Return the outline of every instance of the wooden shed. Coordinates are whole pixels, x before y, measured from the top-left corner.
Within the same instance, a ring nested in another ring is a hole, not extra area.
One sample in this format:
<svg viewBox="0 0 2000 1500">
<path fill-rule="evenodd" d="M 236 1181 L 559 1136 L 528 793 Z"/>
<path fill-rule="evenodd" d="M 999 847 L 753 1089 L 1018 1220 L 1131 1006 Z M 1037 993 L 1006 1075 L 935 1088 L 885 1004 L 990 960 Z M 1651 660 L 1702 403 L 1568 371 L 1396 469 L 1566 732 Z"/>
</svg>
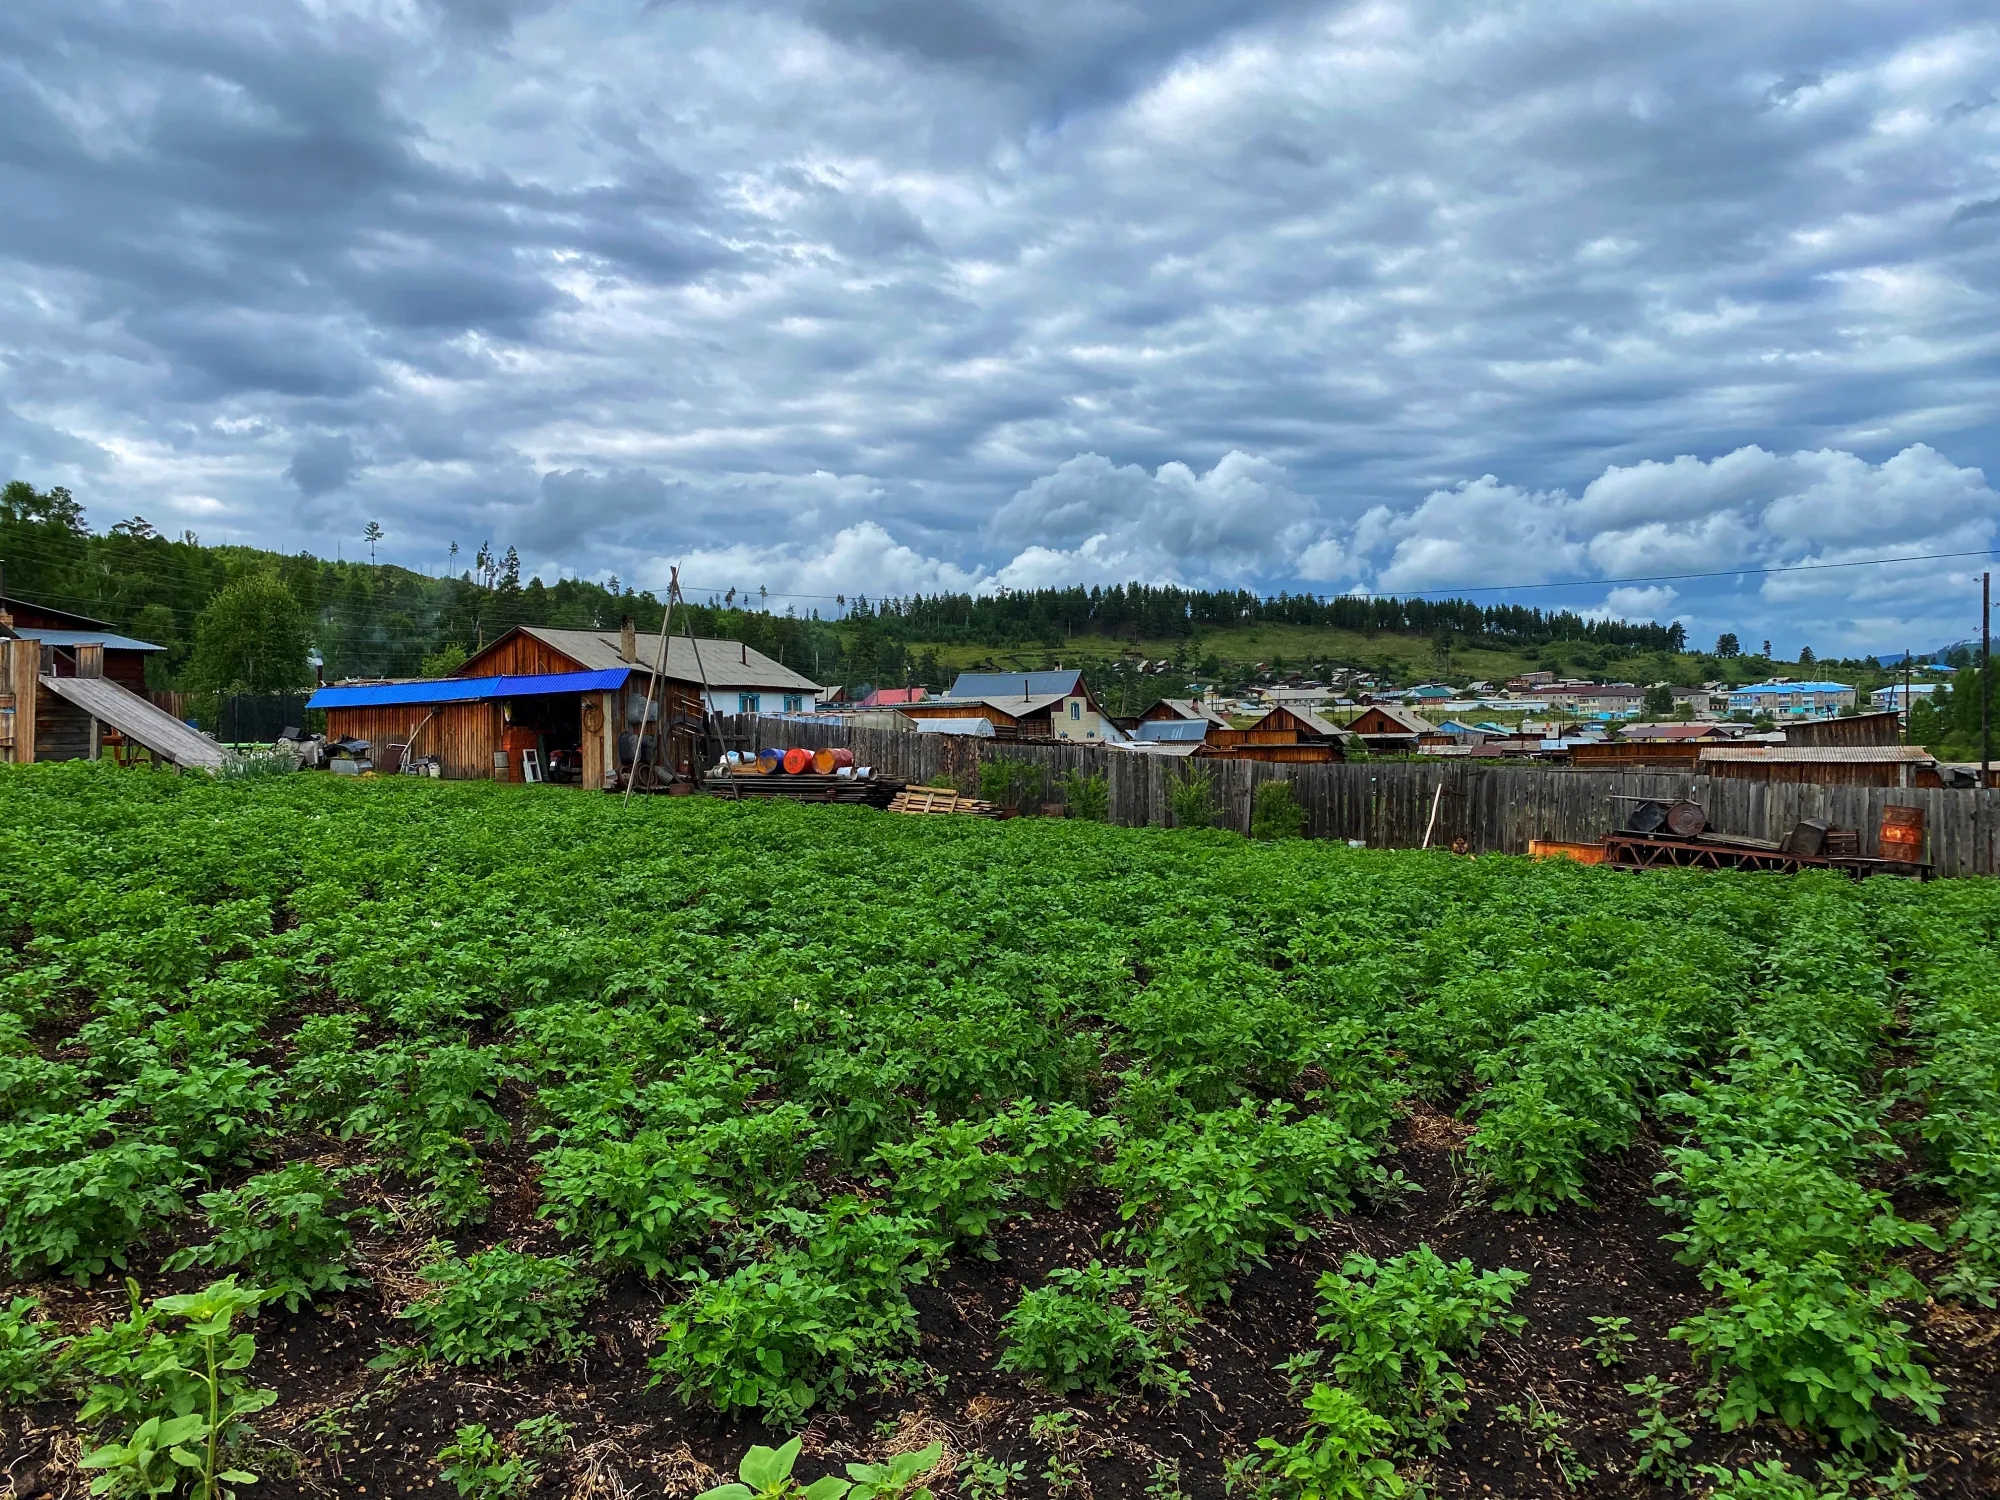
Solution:
<svg viewBox="0 0 2000 1500">
<path fill-rule="evenodd" d="M 18 638 L 34 642 L 39 649 L 38 674 L 52 677 L 100 676 L 139 696 L 146 694 L 145 665 L 148 658 L 165 650 L 161 646 L 121 634 L 100 620 L 13 599 L 0 598 L 0 618 L 8 622 L 2 627 Z M 96 647 L 97 657 L 80 666 L 77 652 L 84 647 Z"/>
<path fill-rule="evenodd" d="M 1921 746 L 1843 746 L 1825 747 L 1773 746 L 1703 746 L 1697 765 L 1697 774 L 1721 778 L 1778 782 L 1806 782 L 1814 784 L 1905 788 L 1921 784 L 1920 778 L 1935 778 L 1937 763 Z"/>
<path fill-rule="evenodd" d="M 669 637 L 659 684 L 652 689 L 653 714 L 642 731 L 649 683 L 660 656 L 660 637 L 634 633 L 629 622 L 615 631 L 516 627 L 473 656 L 448 678 L 406 682 L 342 684 L 318 690 L 307 706 L 326 709 L 328 739 L 367 740 L 377 753 L 394 744 L 405 758 L 435 757 L 445 778 L 521 781 L 528 750 L 544 765 L 575 766 L 577 784 L 594 789 L 616 785 L 635 759 L 655 760 L 667 772 L 694 770 L 704 756 L 704 694 L 712 712 L 779 712 L 816 706 L 818 685 L 738 641 Z M 656 757 L 649 742 L 663 731 L 665 740 Z"/>
</svg>

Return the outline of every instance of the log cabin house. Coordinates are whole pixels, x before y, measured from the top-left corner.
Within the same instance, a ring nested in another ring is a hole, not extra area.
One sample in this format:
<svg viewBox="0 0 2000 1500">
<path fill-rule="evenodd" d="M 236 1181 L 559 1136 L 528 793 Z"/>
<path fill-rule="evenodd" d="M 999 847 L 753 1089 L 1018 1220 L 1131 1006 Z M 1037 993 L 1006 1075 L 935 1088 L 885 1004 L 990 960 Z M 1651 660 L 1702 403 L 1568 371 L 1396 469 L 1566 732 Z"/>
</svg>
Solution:
<svg viewBox="0 0 2000 1500">
<path fill-rule="evenodd" d="M 1439 737 L 1438 726 L 1413 710 L 1387 703 L 1376 703 L 1368 706 L 1345 727 L 1372 753 L 1415 753 L 1425 736 Z"/>
<path fill-rule="evenodd" d="M 1345 760 L 1345 744 L 1350 734 L 1316 713 L 1299 707 L 1277 706 L 1246 728 L 1208 727 L 1204 756 L 1292 764 L 1326 763 Z"/>
</svg>

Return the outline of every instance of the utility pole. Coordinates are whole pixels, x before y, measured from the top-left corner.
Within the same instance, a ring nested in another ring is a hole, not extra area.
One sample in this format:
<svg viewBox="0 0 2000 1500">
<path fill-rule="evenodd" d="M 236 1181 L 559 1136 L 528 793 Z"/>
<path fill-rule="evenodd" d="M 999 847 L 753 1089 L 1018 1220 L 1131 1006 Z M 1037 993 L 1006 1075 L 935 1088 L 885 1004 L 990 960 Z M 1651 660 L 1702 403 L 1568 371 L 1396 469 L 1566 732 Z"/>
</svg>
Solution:
<svg viewBox="0 0 2000 1500">
<path fill-rule="evenodd" d="M 1990 571 L 1982 573 L 1982 641 L 1980 675 L 1981 709 L 1981 766 L 1980 789 L 1989 787 L 1989 772 L 1992 755 L 1991 738 L 1991 708 L 1990 669 L 1991 575 Z"/>
<path fill-rule="evenodd" d="M 1912 705 L 1911 697 L 1912 659 L 1910 650 L 1906 647 L 1904 674 L 1904 691 L 1902 700 L 1904 744 L 1912 743 L 1912 727 L 1910 721 Z"/>
</svg>

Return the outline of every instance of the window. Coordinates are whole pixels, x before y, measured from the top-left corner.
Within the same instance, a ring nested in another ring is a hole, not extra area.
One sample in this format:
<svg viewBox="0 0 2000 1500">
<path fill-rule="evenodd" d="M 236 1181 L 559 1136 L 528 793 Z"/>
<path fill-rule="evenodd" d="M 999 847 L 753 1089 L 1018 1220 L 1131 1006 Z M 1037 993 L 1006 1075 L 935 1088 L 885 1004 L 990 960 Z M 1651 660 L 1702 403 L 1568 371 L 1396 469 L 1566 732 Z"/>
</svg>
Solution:
<svg viewBox="0 0 2000 1500">
<path fill-rule="evenodd" d="M 758 695 L 754 693 L 739 693 L 738 713 L 743 714 L 754 714 L 758 712 Z"/>
<path fill-rule="evenodd" d="M 1080 720 L 1081 714 L 1081 701 L 1072 699 L 1069 704 L 1069 715 L 1072 720 Z"/>
<path fill-rule="evenodd" d="M 784 699 L 784 712 L 789 713 L 798 713 L 803 711 L 803 696 L 798 694 L 787 694 Z"/>
</svg>

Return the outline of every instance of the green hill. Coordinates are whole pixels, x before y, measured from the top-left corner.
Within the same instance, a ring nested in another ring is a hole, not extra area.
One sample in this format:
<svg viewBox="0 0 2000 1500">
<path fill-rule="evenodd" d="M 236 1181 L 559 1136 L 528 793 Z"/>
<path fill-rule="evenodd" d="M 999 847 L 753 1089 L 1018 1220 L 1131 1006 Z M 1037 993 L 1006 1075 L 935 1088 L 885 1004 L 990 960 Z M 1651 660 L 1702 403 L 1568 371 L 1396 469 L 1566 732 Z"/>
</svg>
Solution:
<svg viewBox="0 0 2000 1500">
<path fill-rule="evenodd" d="M 1342 667 L 1360 667 L 1403 685 L 1434 678 L 1461 685 L 1536 669 L 1637 681 L 1751 681 L 1777 670 L 1835 676 L 1869 686 L 1890 674 L 1863 661 L 1789 664 L 1688 652 L 1681 627 L 1464 601 L 1250 593 L 1137 585 L 839 601 L 837 617 L 738 606 L 734 597 L 693 602 L 684 620 L 699 634 L 739 639 L 821 682 L 859 689 L 869 685 L 945 687 L 959 669 L 1081 665 L 1114 712 L 1134 712 L 1159 696 L 1184 694 L 1194 682 L 1222 690 Z M 662 601 L 618 581 L 523 579 L 515 551 L 483 544 L 457 576 L 431 577 L 405 568 L 203 543 L 191 532 L 169 539 L 137 516 L 94 534 L 70 492 L 14 482 L 0 490 L 0 558 L 12 596 L 97 618 L 169 649 L 150 668 L 156 687 L 207 691 L 294 685 L 305 680 L 304 660 L 295 650 L 266 681 L 241 682 L 237 653 L 213 649 L 218 637 L 263 629 L 274 600 L 296 604 L 296 630 L 275 630 L 274 640 L 310 640 L 328 679 L 436 675 L 515 624 L 611 629 L 627 614 L 645 631 L 659 628 Z M 217 598 L 245 579 L 276 579 L 284 586 L 220 610 Z"/>
</svg>

